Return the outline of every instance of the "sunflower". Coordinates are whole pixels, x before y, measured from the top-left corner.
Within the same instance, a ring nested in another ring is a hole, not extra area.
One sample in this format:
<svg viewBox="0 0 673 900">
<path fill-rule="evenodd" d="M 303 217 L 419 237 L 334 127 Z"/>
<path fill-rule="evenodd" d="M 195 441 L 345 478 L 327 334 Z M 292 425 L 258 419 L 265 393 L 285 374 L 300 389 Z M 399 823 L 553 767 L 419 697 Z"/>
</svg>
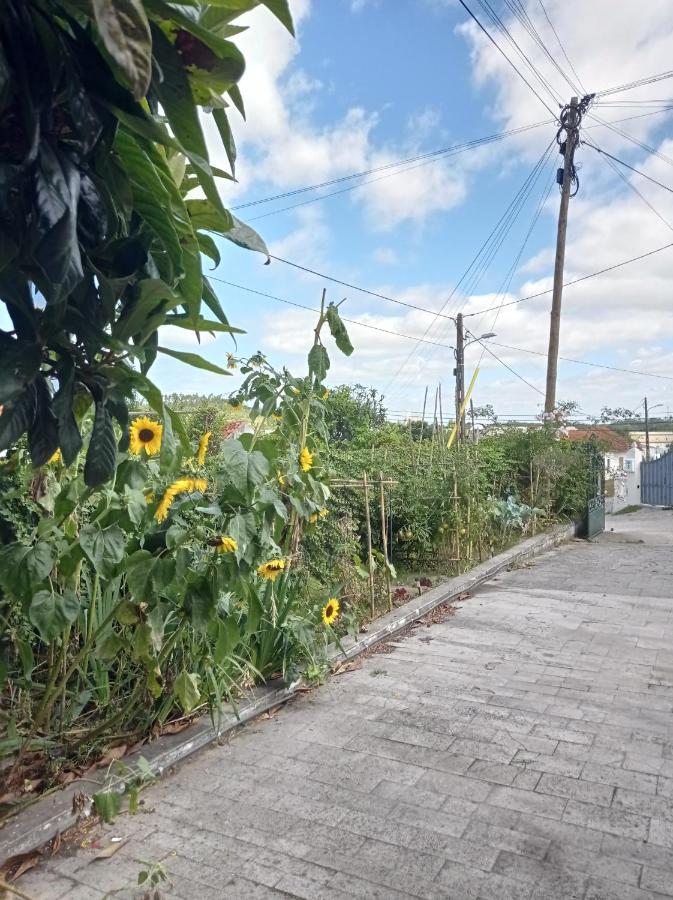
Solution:
<svg viewBox="0 0 673 900">
<path fill-rule="evenodd" d="M 322 610 L 322 620 L 325 625 L 330 625 L 338 618 L 340 611 L 340 604 L 338 598 L 330 598 Z"/>
<path fill-rule="evenodd" d="M 158 523 L 162 523 L 167 518 L 169 510 L 176 496 L 182 493 L 190 493 L 197 492 L 204 493 L 207 487 L 207 483 L 204 479 L 184 478 L 176 481 L 167 488 L 155 512 L 154 517 Z"/>
<path fill-rule="evenodd" d="M 207 431 L 200 440 L 198 449 L 197 454 L 197 460 L 199 465 L 202 466 L 205 464 L 205 460 L 209 442 L 212 435 L 212 431 Z"/>
<path fill-rule="evenodd" d="M 257 570 L 258 574 L 264 579 L 274 581 L 281 574 L 285 567 L 285 562 L 281 559 L 274 559 L 260 565 Z"/>
<path fill-rule="evenodd" d="M 238 545 L 235 539 L 228 536 L 221 535 L 209 542 L 215 548 L 217 553 L 225 553 L 236 552 Z"/>
<path fill-rule="evenodd" d="M 325 388 L 322 393 L 322 399 L 323 401 L 328 399 L 329 395 L 329 389 Z"/>
<path fill-rule="evenodd" d="M 299 464 L 301 468 L 304 472 L 308 472 L 312 468 L 313 464 L 313 454 L 305 446 L 301 451 L 299 455 Z"/>
<path fill-rule="evenodd" d="M 283 474 L 283 473 L 278 470 L 276 474 L 278 484 L 282 487 L 285 486 L 286 482 L 285 478 Z"/>
<path fill-rule="evenodd" d="M 162 438 L 163 426 L 159 423 L 147 417 L 143 416 L 134 420 L 130 427 L 130 447 L 131 453 L 138 455 L 144 450 L 148 456 L 154 455 L 160 451 Z"/>
<path fill-rule="evenodd" d="M 61 450 L 57 449 L 53 454 L 48 461 L 48 464 L 56 464 L 62 462 L 62 457 Z"/>
</svg>

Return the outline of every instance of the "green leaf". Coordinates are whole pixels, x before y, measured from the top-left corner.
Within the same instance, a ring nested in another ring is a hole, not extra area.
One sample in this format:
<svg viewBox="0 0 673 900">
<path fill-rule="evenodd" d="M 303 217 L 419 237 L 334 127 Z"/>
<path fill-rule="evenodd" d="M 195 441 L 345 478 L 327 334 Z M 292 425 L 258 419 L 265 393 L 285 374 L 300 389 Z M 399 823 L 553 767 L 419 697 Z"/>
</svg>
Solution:
<svg viewBox="0 0 673 900">
<path fill-rule="evenodd" d="M 257 451 L 246 452 L 239 440 L 225 440 L 221 448 L 222 468 L 234 487 L 242 494 L 247 496 L 250 487 L 262 484 L 268 476 L 269 470 L 269 463 L 263 454 Z"/>
<path fill-rule="evenodd" d="M 151 75 L 151 65 L 152 43 L 149 24 L 141 0 L 91 0 L 91 11 L 99 33 L 108 52 L 127 78 L 132 93 L 135 99 L 140 99 L 147 93 Z"/>
<path fill-rule="evenodd" d="M 211 585 L 203 579 L 188 588 L 185 598 L 185 605 L 190 617 L 192 625 L 196 631 L 204 633 L 216 610 L 216 600 Z"/>
<path fill-rule="evenodd" d="M 210 258 L 215 263 L 215 267 L 219 266 L 221 259 L 220 253 L 216 243 L 211 236 L 200 231 L 197 235 L 199 249 L 201 253 Z"/>
<path fill-rule="evenodd" d="M 350 356 L 353 352 L 353 348 L 346 328 L 339 314 L 338 308 L 334 303 L 330 303 L 327 310 L 326 317 L 328 326 L 337 346 L 346 356 Z"/>
<path fill-rule="evenodd" d="M 125 537 L 121 529 L 116 525 L 111 525 L 103 530 L 97 522 L 85 526 L 80 530 L 79 541 L 82 550 L 91 563 L 96 572 L 100 573 L 121 562 L 124 556 L 125 546 Z"/>
<path fill-rule="evenodd" d="M 237 622 L 232 615 L 223 620 L 218 621 L 217 630 L 217 636 L 213 654 L 214 660 L 218 665 L 222 665 L 227 658 L 231 656 L 240 640 L 240 634 Z"/>
<path fill-rule="evenodd" d="M 232 215 L 232 226 L 221 235 L 242 248 L 261 253 L 267 257 L 267 264 L 270 264 L 270 255 L 266 244 L 259 234 L 255 230 Z"/>
<path fill-rule="evenodd" d="M 35 417 L 28 431 L 28 444 L 33 466 L 37 468 L 48 462 L 58 448 L 58 421 L 51 408 L 51 394 L 45 378 L 40 375 L 34 382 L 36 401 Z"/>
<path fill-rule="evenodd" d="M 180 55 L 162 31 L 152 24 L 153 49 L 162 77 L 154 79 L 158 96 L 173 132 L 188 156 L 206 196 L 217 210 L 224 216 L 226 212 L 223 206 L 209 166 L 207 149 L 196 106 L 193 99 L 191 86 Z"/>
<path fill-rule="evenodd" d="M 328 354 L 324 346 L 316 343 L 311 349 L 308 355 L 309 374 L 313 376 L 319 381 L 324 380 L 330 367 L 330 362 Z"/>
<path fill-rule="evenodd" d="M 175 227 L 170 194 L 166 189 L 160 176 L 149 157 L 134 138 L 127 132 L 119 130 L 116 137 L 115 146 L 128 175 L 133 194 L 134 208 L 161 243 L 166 252 L 171 268 L 166 274 L 169 279 L 173 277 L 174 272 L 181 273 L 183 268 L 182 251 L 179 236 Z"/>
<path fill-rule="evenodd" d="M 68 356 L 59 371 L 59 389 L 52 400 L 52 407 L 58 421 L 58 445 L 61 451 L 63 460 L 66 466 L 70 466 L 75 460 L 82 447 L 82 438 L 73 412 L 75 383 L 74 374 L 74 365 Z"/>
<path fill-rule="evenodd" d="M 237 154 L 235 143 L 225 110 L 221 108 L 214 108 L 212 114 L 219 131 L 222 141 L 231 169 L 232 175 L 235 175 L 235 165 Z"/>
<path fill-rule="evenodd" d="M 0 450 L 8 449 L 30 428 L 35 418 L 37 404 L 36 397 L 36 391 L 34 385 L 29 385 L 19 397 L 10 405 L 4 408 L 3 412 L 0 416 Z"/>
<path fill-rule="evenodd" d="M 126 566 L 127 585 L 133 597 L 139 602 L 148 602 L 154 593 L 153 577 L 156 559 L 148 550 L 138 550 L 128 558 Z"/>
<path fill-rule="evenodd" d="M 157 351 L 176 359 L 191 366 L 217 374 L 227 376 L 232 373 L 205 359 L 199 355 L 194 353 L 173 350 L 159 346 Z"/>
<path fill-rule="evenodd" d="M 226 528 L 226 534 L 235 540 L 237 544 L 237 548 L 235 552 L 235 556 L 238 562 L 247 556 L 247 551 L 257 532 L 257 527 L 254 515 L 251 511 L 242 512 L 238 511 L 228 522 Z"/>
<path fill-rule="evenodd" d="M 266 6 L 279 20 L 287 29 L 291 35 L 295 36 L 294 26 L 289 6 L 288 0 L 261 0 L 262 5 Z"/>
<path fill-rule="evenodd" d="M 104 823 L 111 823 L 121 810 L 121 795 L 111 790 L 100 792 L 93 795 L 94 806 L 96 813 Z"/>
<path fill-rule="evenodd" d="M 176 679 L 174 685 L 174 692 L 185 714 L 190 712 L 200 703 L 199 675 L 195 673 L 189 673 L 184 669 Z"/>
<path fill-rule="evenodd" d="M 26 557 L 30 550 L 27 546 L 17 543 L 0 548 L 0 587 L 6 592 L 11 594 L 20 599 L 24 599 L 26 594 L 30 592 L 30 580 L 25 562 Z"/>
<path fill-rule="evenodd" d="M 165 324 L 187 329 L 191 331 L 214 332 L 237 334 L 244 334 L 246 331 L 224 323 L 200 318 L 195 320 L 188 316 L 175 314 L 166 317 Z"/>
<path fill-rule="evenodd" d="M 147 333 L 148 325 L 156 327 L 163 322 L 166 313 L 180 302 L 173 290 L 163 280 L 146 278 L 139 282 L 135 296 L 127 302 L 113 328 L 113 336 L 120 340 L 125 340 L 142 332 Z M 165 209 L 162 216 L 166 217 Z"/>
<path fill-rule="evenodd" d="M 38 541 L 29 551 L 25 558 L 26 568 L 33 582 L 39 582 L 48 577 L 54 567 L 55 559 L 54 551 L 50 545 L 44 541 Z"/>
<path fill-rule="evenodd" d="M 28 616 L 29 620 L 37 629 L 43 641 L 48 644 L 64 631 L 78 616 L 80 609 L 79 599 L 73 590 L 65 590 L 62 595 L 43 589 L 34 595 L 30 604 Z"/>
<path fill-rule="evenodd" d="M 0 405 L 6 404 L 17 399 L 24 392 L 27 383 L 33 380 L 40 367 L 41 355 L 38 347 L 22 340 L 18 340 L 0 331 Z"/>
<path fill-rule="evenodd" d="M 211 231 L 224 235 L 234 226 L 234 216 L 228 211 L 219 209 L 207 199 L 190 199 L 185 202 L 194 229 Z"/>
<path fill-rule="evenodd" d="M 96 487 L 110 480 L 114 476 L 116 457 L 116 444 L 113 424 L 105 404 L 97 401 L 95 412 L 93 428 L 87 453 L 84 471 L 84 480 L 86 485 L 90 487 Z"/>
</svg>

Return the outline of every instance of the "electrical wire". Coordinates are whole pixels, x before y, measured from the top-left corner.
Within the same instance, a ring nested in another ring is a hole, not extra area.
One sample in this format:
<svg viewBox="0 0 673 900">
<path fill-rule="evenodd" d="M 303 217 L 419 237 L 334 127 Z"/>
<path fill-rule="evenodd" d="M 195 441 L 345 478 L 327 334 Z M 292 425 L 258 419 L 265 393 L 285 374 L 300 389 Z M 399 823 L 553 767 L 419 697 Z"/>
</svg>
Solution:
<svg viewBox="0 0 673 900">
<path fill-rule="evenodd" d="M 623 261 L 597 271 L 563 283 L 563 288 L 585 281 L 624 266 L 648 257 L 673 247 L 673 242 L 663 246 Z M 502 304 L 502 307 L 510 306 L 551 294 L 554 290 L 551 288 L 532 295 L 525 296 Z M 465 318 L 484 314 L 498 308 L 498 306 L 493 306 L 471 313 L 465 314 Z"/>
<path fill-rule="evenodd" d="M 638 196 L 641 200 L 669 230 L 673 231 L 673 226 L 649 201 L 638 189 L 624 174 L 616 165 L 612 160 L 606 157 L 601 157 L 627 186 L 631 190 Z"/>
<path fill-rule="evenodd" d="M 211 275 L 210 274 L 209 279 L 249 293 L 319 314 L 321 310 L 306 305 L 270 294 Z M 380 332 L 394 336 L 430 344 L 447 349 L 454 349 L 451 345 L 439 343 L 431 340 L 390 330 L 352 319 L 340 316 L 342 320 L 351 324 Z"/>
<path fill-rule="evenodd" d="M 546 20 L 550 27 L 554 35 L 566 61 L 577 81 L 582 93 L 586 95 L 588 92 L 584 87 L 580 78 L 567 53 L 564 46 L 543 2 L 543 0 L 537 0 L 542 10 Z M 571 87 L 574 85 L 566 78 Z"/>
<path fill-rule="evenodd" d="M 579 93 L 580 91 L 563 70 L 555 58 L 546 46 L 542 38 L 537 29 L 525 10 L 513 0 L 504 0 L 506 6 L 513 15 L 532 39 L 548 58 L 558 72 L 564 79 L 575 93 Z M 583 89 L 580 93 L 587 93 Z"/>
<path fill-rule="evenodd" d="M 559 356 L 559 359 L 571 363 L 596 368 L 628 374 L 673 381 L 673 376 L 659 374 L 598 363 Z M 489 340 L 488 343 L 500 347 L 518 352 L 544 357 L 547 357 L 547 353 L 542 351 L 536 351 L 525 348 L 516 347 L 498 342 Z"/>
<path fill-rule="evenodd" d="M 232 211 L 250 207 L 285 198 L 313 190 L 320 189 L 350 180 L 363 177 L 393 168 L 437 156 L 441 156 L 522 133 L 546 125 L 552 124 L 556 119 L 552 119 L 526 125 L 474 139 L 459 144 L 451 145 L 422 153 L 415 156 L 337 177 L 326 181 L 286 191 L 281 193 L 232 206 Z"/>
<path fill-rule="evenodd" d="M 635 145 L 658 158 L 673 168 L 673 159 L 665 154 L 643 142 L 639 139 L 629 134 L 622 129 L 615 127 L 614 123 L 605 122 L 593 113 L 589 113 L 588 117 L 605 126 L 618 135 L 626 139 Z"/>
<path fill-rule="evenodd" d="M 541 73 L 531 60 L 524 52 L 505 24 L 492 7 L 488 0 L 478 0 L 480 6 L 497 30 L 501 32 L 509 42 L 519 56 L 529 67 L 540 83 L 552 98 L 552 102 L 562 105 L 560 102 L 560 95 L 553 88 L 549 82 Z"/>
<path fill-rule="evenodd" d="M 599 98 L 634 89 L 643 86 L 665 80 L 673 77 L 673 70 L 669 70 L 664 72 L 638 79 L 634 81 L 596 92 L 596 97 Z"/>
<path fill-rule="evenodd" d="M 655 179 L 638 169 L 632 166 L 628 163 L 602 149 L 596 145 L 588 141 L 583 141 L 583 143 L 590 147 L 600 154 L 608 157 L 623 166 L 640 175 L 649 181 L 669 192 L 673 194 L 673 188 Z"/>
<path fill-rule="evenodd" d="M 501 365 L 534 391 L 542 396 L 545 396 L 544 392 L 527 380 L 527 379 L 506 363 L 479 338 L 474 338 L 482 347 L 488 353 Z"/>
<path fill-rule="evenodd" d="M 545 107 L 549 111 L 552 116 L 556 116 L 554 112 L 551 108 L 535 89 L 512 61 L 502 49 L 488 31 L 474 14 L 463 0 L 458 1 L 464 9 L 490 41 L 537 98 Z"/>
</svg>

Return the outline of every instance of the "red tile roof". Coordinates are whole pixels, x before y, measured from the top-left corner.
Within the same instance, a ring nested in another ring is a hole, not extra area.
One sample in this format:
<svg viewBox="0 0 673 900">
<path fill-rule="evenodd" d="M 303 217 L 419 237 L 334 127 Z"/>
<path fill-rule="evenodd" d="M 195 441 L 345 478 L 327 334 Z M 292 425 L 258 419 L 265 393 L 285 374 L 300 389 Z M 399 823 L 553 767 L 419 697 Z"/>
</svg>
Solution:
<svg viewBox="0 0 673 900">
<path fill-rule="evenodd" d="M 566 436 L 568 440 L 575 442 L 587 440 L 593 438 L 600 444 L 604 446 L 611 452 L 624 452 L 630 449 L 631 443 L 628 436 L 617 432 L 607 426 L 601 425 L 597 425 L 590 428 L 582 429 L 573 428 L 568 430 Z"/>
</svg>

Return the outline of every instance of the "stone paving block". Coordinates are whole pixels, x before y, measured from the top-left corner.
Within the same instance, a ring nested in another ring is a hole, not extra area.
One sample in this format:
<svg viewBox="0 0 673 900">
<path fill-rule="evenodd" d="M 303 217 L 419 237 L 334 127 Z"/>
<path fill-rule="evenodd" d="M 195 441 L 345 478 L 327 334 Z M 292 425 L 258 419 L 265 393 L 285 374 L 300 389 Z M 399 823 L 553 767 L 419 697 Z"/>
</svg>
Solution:
<svg viewBox="0 0 673 900">
<path fill-rule="evenodd" d="M 515 778 L 511 786 L 519 789 L 532 791 L 536 789 L 541 777 L 541 773 L 531 770 L 523 770 Z"/>
<path fill-rule="evenodd" d="M 655 817 L 667 820 L 673 820 L 673 801 L 660 795 L 653 795 L 621 788 L 616 788 L 613 807 L 639 813 L 646 816 Z"/>
<path fill-rule="evenodd" d="M 649 842 L 673 849 L 673 821 L 653 818 L 650 825 Z"/>
<path fill-rule="evenodd" d="M 519 750 L 513 760 L 513 764 L 525 764 L 526 768 L 543 773 L 556 774 L 578 779 L 587 763 L 580 761 L 560 756 L 549 756 L 545 754 L 523 750 Z"/>
<path fill-rule="evenodd" d="M 455 837 L 461 837 L 466 829 L 475 806 L 468 801 L 460 800 L 456 801 L 456 807 L 444 808 L 441 812 L 434 809 L 427 809 L 421 806 L 404 803 L 399 803 L 390 814 L 390 818 L 425 831 L 430 830 L 444 836 Z M 449 798 L 450 802 L 454 802 L 454 798 Z"/>
<path fill-rule="evenodd" d="M 469 768 L 466 773 L 468 777 L 503 785 L 511 785 L 514 780 L 521 771 L 518 767 L 489 762 L 484 760 L 475 760 Z"/>
<path fill-rule="evenodd" d="M 593 741 L 593 733 L 586 733 L 575 731 L 570 728 L 564 727 L 558 727 L 551 725 L 539 724 L 533 727 L 533 734 L 548 738 L 548 739 L 568 743 L 590 745 Z"/>
<path fill-rule="evenodd" d="M 597 853 L 605 839 L 603 833 L 597 830 L 579 827 L 551 819 L 529 814 L 521 814 L 518 822 L 517 829 L 528 833 L 564 844 L 570 844 Z"/>
<path fill-rule="evenodd" d="M 473 820 L 469 824 L 464 833 L 463 837 L 474 842 L 481 842 L 485 845 L 504 850 L 508 850 L 523 856 L 528 856 L 539 859 L 544 858 L 550 845 L 550 840 L 546 838 L 477 820 Z"/>
<path fill-rule="evenodd" d="M 508 747 L 501 744 L 492 743 L 466 738 L 456 738 L 451 747 L 451 752 L 465 756 L 496 762 L 509 763 L 515 754 L 516 750 L 515 746 Z"/>
<path fill-rule="evenodd" d="M 485 782 L 463 777 L 451 773 L 426 770 L 416 784 L 419 788 L 437 791 L 458 798 L 478 802 L 486 800 L 492 790 L 492 786 Z"/>
<path fill-rule="evenodd" d="M 414 895 L 399 891 L 387 885 L 383 885 L 343 872 L 337 872 L 332 878 L 327 889 L 336 892 L 336 896 L 340 898 L 353 897 L 361 898 L 361 900 L 406 900 Z M 315 894 L 315 900 L 321 900 L 321 894 Z"/>
<path fill-rule="evenodd" d="M 39 871 L 29 871 L 20 878 L 20 889 L 29 896 L 37 898 L 39 895 L 40 900 L 59 900 L 70 897 L 76 889 L 84 888 L 74 880 L 61 875 L 54 871 L 50 871 L 47 879 L 44 874 L 49 871 L 48 867 L 40 867 Z M 11 900 L 12 895 L 8 893 L 8 900 Z"/>
<path fill-rule="evenodd" d="M 656 896 L 647 891 L 607 879 L 591 878 L 585 896 L 585 900 L 656 900 Z"/>
<path fill-rule="evenodd" d="M 432 790 L 425 790 L 416 785 L 411 786 L 383 780 L 371 792 L 371 797 L 380 797 L 389 801 L 413 804 L 429 810 L 438 810 L 445 801 L 445 796 Z"/>
<path fill-rule="evenodd" d="M 587 877 L 573 874 L 553 866 L 546 862 L 526 857 L 507 851 L 502 851 L 499 855 L 493 868 L 495 872 L 508 876 L 515 880 L 527 882 L 534 886 L 532 897 L 555 897 L 554 891 L 560 888 L 565 892 L 556 894 L 560 898 L 582 898 L 587 884 Z"/>
<path fill-rule="evenodd" d="M 505 828 L 516 829 L 521 816 L 519 812 L 503 807 L 494 806 L 485 802 L 478 805 L 473 813 L 473 819 L 476 821 L 483 821 L 496 826 Z"/>
<path fill-rule="evenodd" d="M 563 815 L 563 821 L 570 824 L 575 824 L 620 836 L 643 840 L 647 839 L 648 829 L 650 820 L 646 817 L 631 813 L 580 802 L 575 800 L 569 800 Z"/>
<path fill-rule="evenodd" d="M 507 787 L 495 787 L 489 797 L 489 804 L 497 806 L 502 806 L 523 813 L 528 813 L 554 819 L 561 819 L 566 805 L 565 799 Z"/>
<path fill-rule="evenodd" d="M 644 866 L 642 872 L 640 885 L 643 890 L 651 891 L 669 897 L 673 897 L 673 877 L 670 872 L 648 866 Z"/>
<path fill-rule="evenodd" d="M 534 886 L 507 877 L 496 873 L 488 873 L 479 884 L 478 900 L 529 900 Z"/>
<path fill-rule="evenodd" d="M 615 789 L 610 786 L 580 779 L 571 778 L 561 775 L 543 774 L 535 789 L 539 793 L 548 794 L 573 799 L 580 799 L 584 802 L 604 806 L 610 806 Z"/>
<path fill-rule="evenodd" d="M 612 766 L 603 765 L 593 762 L 586 762 L 582 770 L 582 778 L 586 780 L 651 794 L 657 793 L 657 777 Z"/>
<path fill-rule="evenodd" d="M 632 885 L 638 885 L 641 869 L 640 864 L 588 851 L 575 845 L 553 842 L 550 848 L 546 858 L 549 863 L 562 869 L 576 870 L 593 876 L 606 878 Z"/>
</svg>

